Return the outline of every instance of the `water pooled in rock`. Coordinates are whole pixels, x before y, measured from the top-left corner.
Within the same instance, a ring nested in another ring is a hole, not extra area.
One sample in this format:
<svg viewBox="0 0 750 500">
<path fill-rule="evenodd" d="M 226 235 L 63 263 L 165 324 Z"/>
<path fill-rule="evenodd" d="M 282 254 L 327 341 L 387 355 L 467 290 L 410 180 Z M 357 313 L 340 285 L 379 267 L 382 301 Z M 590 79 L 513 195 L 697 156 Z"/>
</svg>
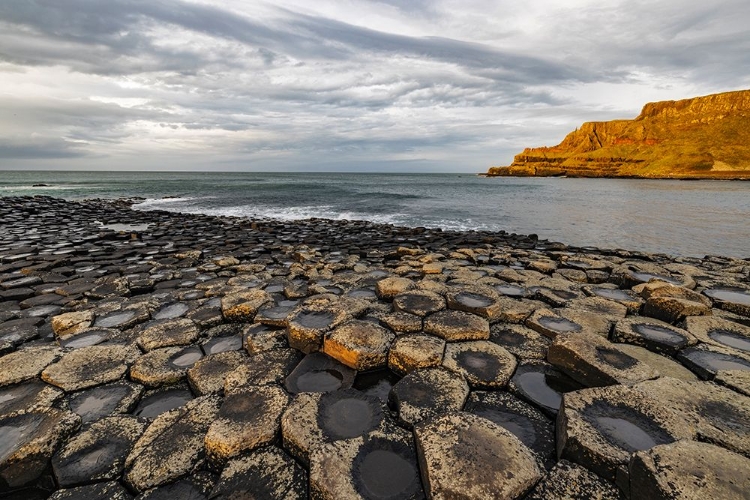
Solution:
<svg viewBox="0 0 750 500">
<path fill-rule="evenodd" d="M 181 368 L 190 367 L 203 357 L 202 351 L 198 348 L 194 347 L 179 352 L 169 361 L 173 366 Z"/>
<path fill-rule="evenodd" d="M 182 406 L 189 401 L 193 399 L 191 392 L 183 389 L 173 389 L 153 394 L 142 399 L 134 411 L 134 415 L 146 418 L 155 418 L 163 413 Z"/>
<path fill-rule="evenodd" d="M 408 455 L 400 453 L 386 442 L 381 449 L 375 442 L 371 442 L 374 446 L 365 446 L 355 460 L 354 474 L 354 483 L 360 493 L 366 498 L 372 498 L 380 500 L 393 500 L 410 497 L 418 492 L 420 488 L 420 483 L 415 461 Z"/>
<path fill-rule="evenodd" d="M 75 349 L 99 344 L 109 339 L 109 333 L 105 332 L 92 331 L 64 339 L 59 342 L 62 347 Z"/>
<path fill-rule="evenodd" d="M 551 330 L 563 333 L 576 332 L 581 331 L 581 326 L 574 322 L 564 318 L 560 318 L 549 316 L 541 316 L 538 321 L 541 325 Z"/>
<path fill-rule="evenodd" d="M 354 390 L 332 392 L 324 395 L 321 399 L 319 405 L 320 410 L 319 425 L 326 435 L 334 439 L 347 439 L 363 435 L 377 428 L 380 424 L 383 417 L 381 408 L 377 401 L 367 398 Z"/>
<path fill-rule="evenodd" d="M 13 419 L 12 423 L 6 425 L 0 426 L 0 463 L 4 462 L 10 455 L 26 441 L 29 436 L 33 434 L 43 421 L 44 415 L 26 414 Z"/>
<path fill-rule="evenodd" d="M 596 352 L 597 358 L 601 361 L 621 370 L 625 370 L 634 367 L 638 362 L 636 359 L 622 352 L 615 349 L 602 347 L 597 347 Z"/>
<path fill-rule="evenodd" d="M 632 272 L 631 275 L 637 280 L 645 283 L 653 279 L 664 281 L 676 285 L 681 285 L 680 281 L 674 278 L 668 276 L 650 273 L 642 272 Z"/>
<path fill-rule="evenodd" d="M 338 371 L 334 369 L 325 369 L 323 370 L 313 370 L 302 374 L 296 379 L 296 384 L 300 392 L 325 392 L 334 391 L 342 387 L 343 375 Z"/>
<path fill-rule="evenodd" d="M 608 440 L 614 445 L 622 448 L 631 453 L 637 451 L 649 449 L 656 445 L 674 442 L 674 439 L 668 433 L 649 417 L 630 407 L 624 406 L 613 406 L 605 402 L 596 402 L 585 412 L 584 417 L 592 425 Z"/>
<path fill-rule="evenodd" d="M 515 380 L 521 391 L 530 399 L 536 403 L 554 411 L 558 411 L 562 398 L 562 394 L 548 385 L 547 380 L 547 375 L 542 372 L 527 372 L 519 375 Z"/>
<path fill-rule="evenodd" d="M 368 289 L 356 289 L 349 291 L 346 295 L 353 298 L 373 299 L 377 296 L 374 290 Z"/>
<path fill-rule="evenodd" d="M 513 285 L 499 285 L 495 287 L 497 291 L 507 296 L 514 297 L 524 297 L 526 294 L 526 290 L 522 287 L 517 286 Z"/>
<path fill-rule="evenodd" d="M 180 302 L 168 305 L 159 310 L 155 315 L 154 313 L 153 319 L 157 320 L 172 319 L 180 317 L 186 313 L 190 308 L 187 304 Z"/>
<path fill-rule="evenodd" d="M 306 328 L 317 329 L 327 328 L 333 322 L 334 316 L 332 313 L 326 312 L 302 312 L 296 316 L 295 321 L 298 324 Z"/>
<path fill-rule="evenodd" d="M 490 305 L 494 302 L 491 298 L 481 295 L 468 292 L 461 292 L 455 296 L 455 300 L 459 303 L 466 307 L 471 308 L 479 308 L 486 307 Z"/>
<path fill-rule="evenodd" d="M 750 306 L 750 293 L 744 290 L 738 289 L 724 289 L 719 288 L 715 289 L 711 289 L 704 291 L 705 295 L 717 300 Z"/>
<path fill-rule="evenodd" d="M 724 330 L 713 330 L 707 335 L 714 340 L 730 347 L 744 351 L 750 351 L 750 338 L 748 338 L 730 331 Z"/>
<path fill-rule="evenodd" d="M 377 398 L 383 402 L 387 402 L 389 394 L 392 388 L 400 379 L 397 375 L 387 369 L 382 369 L 358 374 L 355 379 L 353 387 L 363 393 Z"/>
<path fill-rule="evenodd" d="M 592 290 L 595 295 L 612 300 L 624 300 L 628 301 L 633 299 L 629 294 L 622 290 L 616 289 L 597 288 Z"/>
<path fill-rule="evenodd" d="M 750 362 L 741 358 L 722 353 L 695 349 L 690 351 L 683 351 L 681 354 L 690 361 L 710 372 L 715 374 L 716 372 L 724 370 L 750 370 Z"/>
<path fill-rule="evenodd" d="M 681 335 L 674 331 L 662 326 L 651 324 L 640 323 L 632 325 L 633 330 L 647 339 L 672 345 L 681 345 L 686 344 L 687 340 Z"/>
<path fill-rule="evenodd" d="M 95 323 L 95 326 L 103 328 L 112 328 L 117 327 L 133 319 L 136 315 L 136 311 L 124 311 L 120 312 L 114 313 L 98 318 Z"/>
<path fill-rule="evenodd" d="M 490 408 L 480 408 L 471 412 L 479 416 L 487 419 L 501 426 L 519 438 L 522 442 L 528 446 L 533 445 L 536 440 L 537 434 L 533 425 L 527 417 L 516 413 Z"/>
<path fill-rule="evenodd" d="M 658 444 L 656 440 L 645 431 L 633 423 L 622 418 L 606 417 L 598 417 L 596 420 L 600 431 L 609 439 L 621 447 L 626 449 L 631 452 L 649 449 Z"/>
<path fill-rule="evenodd" d="M 242 336 L 228 336 L 226 337 L 216 337 L 206 342 L 202 347 L 206 355 L 214 354 L 222 352 L 238 350 L 242 348 Z"/>
<path fill-rule="evenodd" d="M 124 385 L 104 386 L 97 387 L 78 393 L 70 398 L 69 404 L 70 410 L 82 417 L 83 423 L 92 422 L 112 413 L 124 398 L 128 396 L 132 389 Z"/>
</svg>

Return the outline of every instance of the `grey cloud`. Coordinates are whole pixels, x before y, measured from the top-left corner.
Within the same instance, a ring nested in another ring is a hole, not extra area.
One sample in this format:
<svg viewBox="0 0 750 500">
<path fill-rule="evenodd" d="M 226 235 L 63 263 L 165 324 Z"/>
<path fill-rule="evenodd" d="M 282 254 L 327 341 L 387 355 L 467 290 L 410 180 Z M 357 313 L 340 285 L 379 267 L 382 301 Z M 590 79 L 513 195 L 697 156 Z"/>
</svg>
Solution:
<svg viewBox="0 0 750 500">
<path fill-rule="evenodd" d="M 27 138 L 15 140 L 0 138 L 0 158 L 8 160 L 51 159 L 79 158 L 87 155 L 86 151 L 82 149 L 78 143 L 55 138 Z"/>
</svg>

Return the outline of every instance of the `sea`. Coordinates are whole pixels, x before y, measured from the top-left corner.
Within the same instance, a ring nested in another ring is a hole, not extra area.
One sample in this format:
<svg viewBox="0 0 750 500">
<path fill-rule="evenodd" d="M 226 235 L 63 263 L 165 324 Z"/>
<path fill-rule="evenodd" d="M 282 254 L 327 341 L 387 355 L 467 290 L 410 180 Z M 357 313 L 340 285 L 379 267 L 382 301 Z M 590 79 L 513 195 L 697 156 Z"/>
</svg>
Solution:
<svg viewBox="0 0 750 500">
<path fill-rule="evenodd" d="M 612 249 L 616 248 L 694 257 L 713 255 L 750 258 L 750 182 L 608 179 L 545 178 L 489 178 L 468 174 L 289 173 L 118 172 L 0 171 L 0 196 L 43 195 L 69 199 L 142 197 L 135 209 L 288 220 L 315 218 L 362 220 L 401 226 L 440 228 L 447 230 L 484 230 L 531 234 L 572 245 Z"/>
</svg>

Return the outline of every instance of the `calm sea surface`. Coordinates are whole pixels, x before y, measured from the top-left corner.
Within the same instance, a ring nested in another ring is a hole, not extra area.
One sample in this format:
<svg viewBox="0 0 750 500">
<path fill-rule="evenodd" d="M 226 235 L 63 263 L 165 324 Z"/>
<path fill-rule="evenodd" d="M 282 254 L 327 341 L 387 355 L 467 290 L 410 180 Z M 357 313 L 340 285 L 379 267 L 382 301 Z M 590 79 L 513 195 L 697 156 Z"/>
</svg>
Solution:
<svg viewBox="0 0 750 500">
<path fill-rule="evenodd" d="M 436 227 L 459 230 L 482 229 L 537 234 L 541 237 L 574 245 L 629 249 L 701 257 L 707 253 L 750 258 L 750 182 L 629 180 L 545 178 L 482 178 L 471 175 L 449 174 L 186 173 L 16 172 L 0 171 L 0 196 L 41 194 L 69 199 L 100 197 L 112 198 L 138 196 L 148 199 L 136 208 L 222 215 L 277 218 L 289 220 L 313 217 L 337 219 L 360 219 L 399 225 Z M 49 184 L 45 187 L 33 187 L 39 183 Z"/>
</svg>

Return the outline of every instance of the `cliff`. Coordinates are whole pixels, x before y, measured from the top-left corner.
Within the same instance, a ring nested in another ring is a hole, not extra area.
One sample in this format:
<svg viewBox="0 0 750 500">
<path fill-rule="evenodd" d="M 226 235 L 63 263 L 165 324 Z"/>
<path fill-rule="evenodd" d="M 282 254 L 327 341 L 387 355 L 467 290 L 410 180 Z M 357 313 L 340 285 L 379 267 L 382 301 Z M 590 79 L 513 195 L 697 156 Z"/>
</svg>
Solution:
<svg viewBox="0 0 750 500">
<path fill-rule="evenodd" d="M 589 122 L 567 135 L 559 145 L 551 147 L 528 148 L 516 156 L 510 167 L 491 167 L 486 175 L 493 176 L 557 176 L 586 177 L 699 178 L 750 179 L 750 89 L 682 100 L 646 104 L 639 116 L 632 120 L 617 120 L 605 122 Z"/>
</svg>

